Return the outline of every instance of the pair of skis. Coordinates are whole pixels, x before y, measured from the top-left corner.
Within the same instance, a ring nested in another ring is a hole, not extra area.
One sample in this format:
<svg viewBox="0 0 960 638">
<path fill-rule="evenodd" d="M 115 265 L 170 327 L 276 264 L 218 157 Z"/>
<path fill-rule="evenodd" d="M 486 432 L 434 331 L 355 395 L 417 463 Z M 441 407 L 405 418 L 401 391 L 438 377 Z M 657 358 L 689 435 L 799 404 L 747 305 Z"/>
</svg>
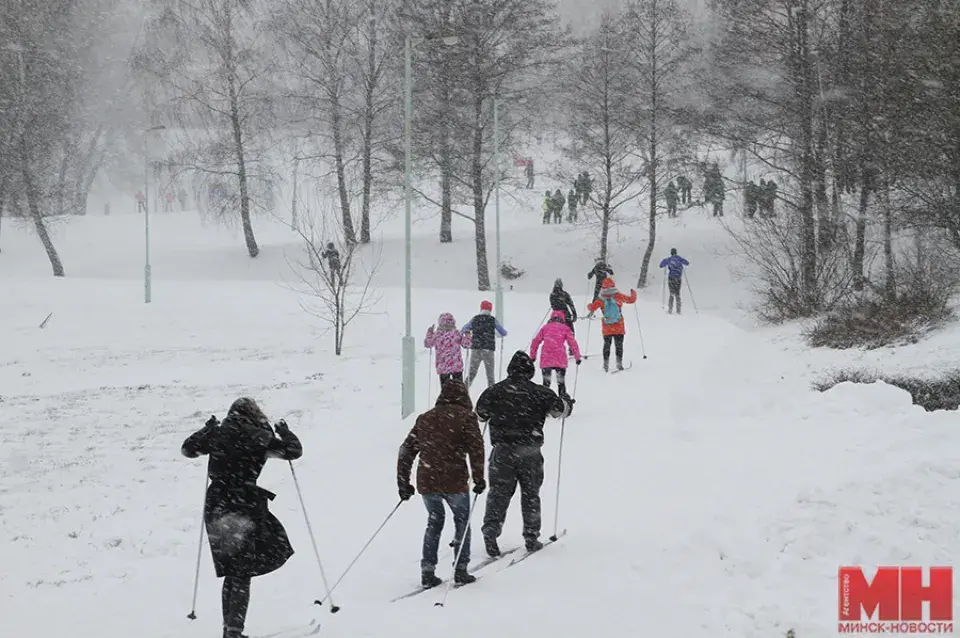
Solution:
<svg viewBox="0 0 960 638">
<path fill-rule="evenodd" d="M 486 558 L 468 571 L 473 575 L 487 567 L 521 550 L 521 547 L 514 547 L 501 552 L 499 556 Z M 567 530 L 563 529 L 556 537 L 552 537 L 543 544 L 543 548 L 532 551 L 526 551 L 522 554 L 514 558 L 503 569 L 507 569 L 521 562 L 555 542 L 567 534 Z M 395 602 L 416 596 L 427 591 L 435 590 L 439 589 L 448 584 L 450 578 L 446 578 L 437 586 L 428 588 L 420 587 L 415 590 L 402 595 L 390 601 Z M 453 585 L 453 589 L 458 589 L 466 585 L 457 583 Z M 478 582 L 484 575 L 476 575 L 476 582 Z"/>
</svg>

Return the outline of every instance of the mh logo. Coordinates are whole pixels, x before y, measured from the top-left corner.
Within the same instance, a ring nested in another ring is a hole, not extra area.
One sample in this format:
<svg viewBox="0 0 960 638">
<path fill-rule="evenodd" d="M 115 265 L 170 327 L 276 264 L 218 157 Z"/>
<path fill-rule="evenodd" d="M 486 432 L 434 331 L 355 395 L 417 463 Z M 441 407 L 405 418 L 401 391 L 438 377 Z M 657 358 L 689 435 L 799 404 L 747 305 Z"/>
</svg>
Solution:
<svg viewBox="0 0 960 638">
<path fill-rule="evenodd" d="M 953 567 L 900 567 L 884 566 L 877 569 L 872 582 L 867 580 L 860 566 L 845 566 L 838 569 L 838 616 L 840 633 L 953 633 Z M 924 585 L 924 571 L 929 573 L 929 585 Z M 924 602 L 928 603 L 928 613 L 924 614 Z"/>
</svg>

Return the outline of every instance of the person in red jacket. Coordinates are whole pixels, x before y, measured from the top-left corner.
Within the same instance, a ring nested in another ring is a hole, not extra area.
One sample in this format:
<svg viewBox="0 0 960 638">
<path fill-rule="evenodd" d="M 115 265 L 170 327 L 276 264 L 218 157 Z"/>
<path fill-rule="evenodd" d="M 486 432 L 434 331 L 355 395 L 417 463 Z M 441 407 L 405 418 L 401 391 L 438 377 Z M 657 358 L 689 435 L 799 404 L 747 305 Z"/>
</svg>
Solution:
<svg viewBox="0 0 960 638">
<path fill-rule="evenodd" d="M 625 326 L 621 308 L 624 303 L 631 304 L 635 303 L 637 299 L 637 292 L 631 289 L 630 296 L 625 296 L 619 292 L 614 281 L 610 277 L 603 279 L 599 297 L 587 306 L 587 310 L 592 313 L 602 309 L 602 332 L 604 341 L 603 350 L 603 368 L 606 373 L 609 369 L 609 359 L 611 347 L 611 343 L 615 344 L 618 370 L 623 370 L 623 345 L 625 333 Z"/>
</svg>

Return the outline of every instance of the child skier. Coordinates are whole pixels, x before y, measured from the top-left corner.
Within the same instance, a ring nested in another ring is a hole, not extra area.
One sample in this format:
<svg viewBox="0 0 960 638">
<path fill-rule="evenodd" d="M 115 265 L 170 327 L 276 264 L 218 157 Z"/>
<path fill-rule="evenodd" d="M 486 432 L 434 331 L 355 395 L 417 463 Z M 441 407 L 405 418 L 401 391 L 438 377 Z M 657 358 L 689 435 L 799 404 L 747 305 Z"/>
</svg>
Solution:
<svg viewBox="0 0 960 638">
<path fill-rule="evenodd" d="M 624 303 L 633 304 L 637 299 L 637 292 L 632 289 L 629 297 L 621 294 L 610 277 L 603 280 L 599 298 L 590 303 L 586 308 L 592 313 L 602 309 L 602 332 L 604 341 L 603 350 L 603 368 L 606 373 L 609 369 L 609 360 L 611 343 L 615 344 L 618 370 L 623 370 L 623 345 L 625 333 L 625 326 L 621 308 Z"/>
<path fill-rule="evenodd" d="M 677 315 L 681 314 L 681 286 L 684 267 L 690 265 L 688 261 L 677 254 L 677 248 L 672 248 L 670 252 L 670 257 L 664 258 L 659 265 L 660 269 L 667 268 L 668 272 L 668 281 L 669 294 L 668 313 L 673 314 L 674 298 L 676 302 Z"/>
<path fill-rule="evenodd" d="M 481 304 L 481 311 L 463 326 L 461 333 L 472 332 L 472 345 L 468 346 L 471 350 L 471 354 L 468 378 L 466 384 L 469 389 L 478 373 L 481 362 L 484 366 L 489 388 L 495 383 L 495 371 L 496 333 L 502 338 L 507 337 L 507 332 L 492 314 L 493 306 L 491 302 L 484 300 Z"/>
<path fill-rule="evenodd" d="M 424 342 L 424 348 L 436 348 L 435 365 L 436 371 L 440 379 L 441 389 L 444 382 L 450 379 L 455 379 L 463 381 L 463 361 L 461 348 L 470 348 L 472 344 L 472 336 L 469 332 L 464 334 L 458 331 L 456 321 L 452 313 L 442 313 L 438 320 L 438 330 L 433 325 L 428 328 Z"/>
<path fill-rule="evenodd" d="M 572 332 L 566 322 L 566 316 L 562 310 L 553 310 L 549 320 L 539 331 L 531 343 L 530 352 L 531 360 L 536 363 L 539 349 L 544 386 L 550 387 L 553 371 L 557 373 L 559 396 L 568 401 L 572 406 L 573 400 L 566 391 L 565 379 L 568 360 L 566 345 L 574 358 L 577 365 L 581 365 L 581 353 L 577 342 Z"/>
</svg>

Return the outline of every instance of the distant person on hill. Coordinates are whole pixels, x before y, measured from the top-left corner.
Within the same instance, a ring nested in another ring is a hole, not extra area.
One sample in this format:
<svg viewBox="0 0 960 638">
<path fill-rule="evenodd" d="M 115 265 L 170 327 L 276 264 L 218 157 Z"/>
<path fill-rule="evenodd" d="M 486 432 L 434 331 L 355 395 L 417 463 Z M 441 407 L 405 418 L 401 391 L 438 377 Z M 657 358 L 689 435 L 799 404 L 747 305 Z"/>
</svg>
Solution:
<svg viewBox="0 0 960 638">
<path fill-rule="evenodd" d="M 557 225 L 563 222 L 562 215 L 563 209 L 566 202 L 565 198 L 560 189 L 557 188 L 553 196 L 553 210 L 554 220 Z"/>
<path fill-rule="evenodd" d="M 472 338 L 470 364 L 467 386 L 471 387 L 478 373 L 481 363 L 484 365 L 488 387 L 495 383 L 495 368 L 496 334 L 503 338 L 507 336 L 507 332 L 492 314 L 493 306 L 491 302 L 484 300 L 481 304 L 479 313 L 469 320 L 461 329 L 462 333 L 472 332 Z"/>
<path fill-rule="evenodd" d="M 325 249 L 321 254 L 321 259 L 327 259 L 331 281 L 335 285 L 342 285 L 342 276 L 340 255 L 333 242 L 328 242 Z"/>
<path fill-rule="evenodd" d="M 568 194 L 567 198 L 568 212 L 568 222 L 573 223 L 577 221 L 578 217 L 578 197 L 576 194 L 574 189 L 571 189 Z"/>
<path fill-rule="evenodd" d="M 477 400 L 476 411 L 480 421 L 488 424 L 492 448 L 488 473 L 489 486 L 482 528 L 484 544 L 489 557 L 501 556 L 497 540 L 501 534 L 509 506 L 519 483 L 525 546 L 527 551 L 536 551 L 544 547 L 539 538 L 541 530 L 541 504 L 540 491 L 544 478 L 544 459 L 541 451 L 544 441 L 544 425 L 546 417 L 560 418 L 569 415 L 570 405 L 550 389 L 532 381 L 535 374 L 535 365 L 525 351 L 520 350 L 515 353 L 508 366 L 506 379 L 486 389 Z"/>
<path fill-rule="evenodd" d="M 690 205 L 692 202 L 692 182 L 684 175 L 680 175 L 677 179 L 677 184 L 679 191 L 681 203 Z"/>
<path fill-rule="evenodd" d="M 530 344 L 530 358 L 535 364 L 539 354 L 544 387 L 550 387 L 553 372 L 557 372 L 558 394 L 572 406 L 574 401 L 566 391 L 566 372 L 568 365 L 568 351 L 573 356 L 578 367 L 581 363 L 581 353 L 577 342 L 572 331 L 567 324 L 565 314 L 560 310 L 554 310 L 549 320 L 538 332 Z"/>
<path fill-rule="evenodd" d="M 468 482 L 472 473 L 474 494 L 482 494 L 486 488 L 484 476 L 485 449 L 476 414 L 466 386 L 460 380 L 450 380 L 443 384 L 434 408 L 420 415 L 398 451 L 397 482 L 401 500 L 406 501 L 419 491 L 428 515 L 423 541 L 420 567 L 422 588 L 433 588 L 443 583 L 435 573 L 445 518 L 444 502 L 450 508 L 454 519 L 454 557 L 459 558 L 454 567 L 454 581 L 458 584 L 470 584 L 477 578 L 468 573 L 471 539 L 469 522 L 471 509 Z M 415 490 L 410 481 L 413 462 L 419 456 Z"/>
<path fill-rule="evenodd" d="M 614 270 L 601 259 L 598 259 L 593 269 L 587 275 L 588 280 L 592 278 L 596 278 L 594 290 L 593 299 L 595 302 L 599 297 L 601 288 L 604 280 L 614 274 Z M 588 316 L 589 320 L 593 318 L 595 312 L 590 312 Z"/>
<path fill-rule="evenodd" d="M 673 181 L 670 181 L 668 185 L 665 189 L 665 197 L 668 217 L 677 217 L 677 209 L 678 191 Z"/>
<path fill-rule="evenodd" d="M 302 444 L 283 420 L 273 426 L 252 398 L 239 398 L 232 404 L 222 424 L 214 415 L 207 421 L 204 427 L 187 438 L 182 444 L 181 453 L 190 459 L 208 454 L 207 476 L 210 482 L 206 492 L 203 517 L 217 577 L 224 579 L 222 589 L 223 638 L 242 638 L 250 599 L 252 578 L 272 573 L 284 565 L 294 553 L 283 525 L 267 508 L 276 495 L 256 485 L 267 460 L 272 458 L 290 461 L 298 459 L 303 455 Z"/>
<path fill-rule="evenodd" d="M 175 201 L 175 197 L 172 191 L 168 191 L 165 196 L 165 212 L 172 212 L 173 208 L 173 202 Z"/>
<path fill-rule="evenodd" d="M 182 212 L 186 210 L 187 198 L 187 194 L 185 190 L 181 187 L 178 192 L 178 198 Z"/>
<path fill-rule="evenodd" d="M 437 327 L 432 325 L 428 328 L 424 341 L 424 348 L 435 350 L 435 368 L 440 381 L 441 387 L 445 381 L 452 379 L 463 381 L 463 372 L 464 366 L 461 348 L 470 348 L 472 344 L 472 337 L 469 333 L 463 334 L 457 330 L 457 323 L 452 313 L 444 313 L 439 316 Z"/>
<path fill-rule="evenodd" d="M 527 180 L 527 189 L 531 189 L 534 188 L 535 176 L 533 159 L 528 159 L 525 169 L 525 173 Z"/>
<path fill-rule="evenodd" d="M 634 304 L 637 299 L 637 292 L 632 289 L 629 297 L 620 293 L 612 279 L 607 278 L 602 281 L 602 287 L 599 298 L 587 306 L 591 313 L 602 309 L 602 332 L 604 341 L 603 350 L 603 368 L 605 372 L 609 371 L 609 362 L 611 343 L 615 344 L 618 371 L 623 370 L 623 346 L 625 334 L 625 325 L 622 313 L 622 304 Z"/>
<path fill-rule="evenodd" d="M 578 317 L 575 305 L 572 298 L 568 292 L 564 290 L 562 279 L 555 279 L 554 287 L 549 296 L 549 302 L 552 310 L 564 312 L 564 321 L 570 328 L 575 333 L 574 324 Z"/>
<path fill-rule="evenodd" d="M 543 204 L 543 224 L 549 224 L 553 216 L 554 205 L 554 201 L 552 193 L 546 189 Z"/>
<path fill-rule="evenodd" d="M 142 190 L 138 190 L 135 196 L 137 203 L 137 213 L 144 213 L 146 210 L 146 203 L 144 194 Z"/>
<path fill-rule="evenodd" d="M 678 254 L 676 248 L 671 248 L 669 257 L 665 258 L 659 264 L 660 269 L 667 268 L 668 274 L 667 283 L 668 281 L 669 294 L 668 313 L 673 314 L 674 299 L 676 301 L 677 315 L 681 314 L 681 288 L 683 272 L 685 267 L 690 265 L 688 261 Z"/>
<path fill-rule="evenodd" d="M 725 198 L 725 188 L 722 175 L 717 164 L 715 162 L 705 174 L 703 190 L 705 203 L 712 204 L 714 217 L 720 217 L 724 216 L 723 209 L 723 202 Z"/>
</svg>

